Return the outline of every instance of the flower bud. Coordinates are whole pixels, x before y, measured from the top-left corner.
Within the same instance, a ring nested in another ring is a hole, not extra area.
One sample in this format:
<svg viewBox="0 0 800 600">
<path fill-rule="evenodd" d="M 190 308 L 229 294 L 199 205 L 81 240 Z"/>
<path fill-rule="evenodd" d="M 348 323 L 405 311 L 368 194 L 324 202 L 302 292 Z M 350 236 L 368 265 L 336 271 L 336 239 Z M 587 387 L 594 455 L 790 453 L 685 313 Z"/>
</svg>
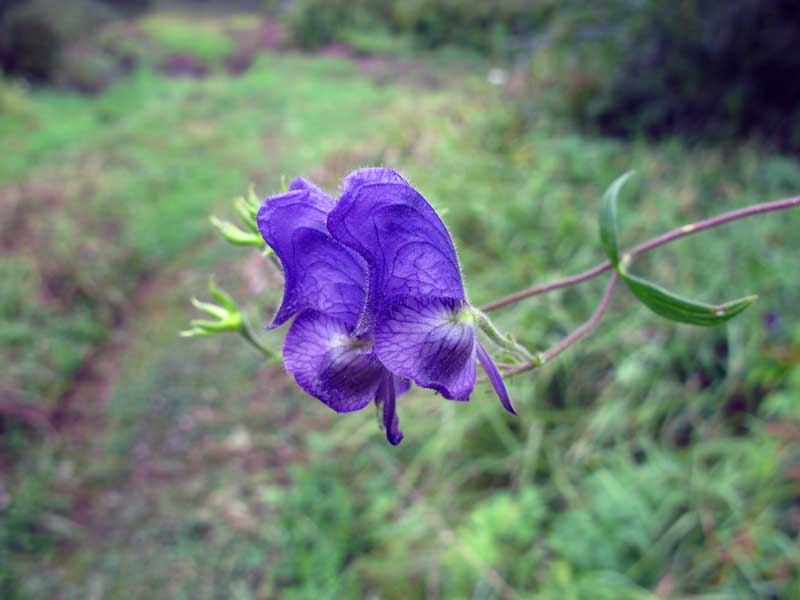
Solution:
<svg viewBox="0 0 800 600">
<path fill-rule="evenodd" d="M 225 240 L 235 245 L 244 246 L 250 246 L 260 248 L 264 248 L 266 244 L 260 235 L 256 232 L 248 232 L 242 230 L 230 222 L 221 220 L 213 216 L 210 219 L 211 224 Z"/>
<path fill-rule="evenodd" d="M 244 319 L 230 295 L 217 287 L 212 278 L 209 285 L 209 293 L 220 305 L 204 302 L 192 297 L 192 304 L 199 310 L 216 319 L 217 320 L 199 319 L 190 320 L 190 329 L 180 332 L 181 337 L 207 336 L 229 331 L 241 331 L 244 326 Z"/>
</svg>

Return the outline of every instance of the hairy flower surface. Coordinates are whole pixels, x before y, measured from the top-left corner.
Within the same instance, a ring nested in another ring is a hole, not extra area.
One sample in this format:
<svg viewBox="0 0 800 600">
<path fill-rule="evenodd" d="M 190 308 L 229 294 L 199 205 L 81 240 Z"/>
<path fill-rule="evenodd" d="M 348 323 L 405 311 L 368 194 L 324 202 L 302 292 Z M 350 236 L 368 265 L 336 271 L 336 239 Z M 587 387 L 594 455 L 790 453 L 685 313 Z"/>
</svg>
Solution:
<svg viewBox="0 0 800 600">
<path fill-rule="evenodd" d="M 473 312 L 467 301 L 455 249 L 447 229 L 430 204 L 395 171 L 383 168 L 362 168 L 350 174 L 344 181 L 338 203 L 303 178 L 294 180 L 286 193 L 267 198 L 256 217 L 262 236 L 281 261 L 285 276 L 284 298 L 269 328 L 278 327 L 297 314 L 284 343 L 284 364 L 302 388 L 338 412 L 355 412 L 374 400 L 383 408 L 383 420 L 388 440 L 395 445 L 402 439 L 396 412 L 396 398 L 408 389 L 409 379 L 421 387 L 434 389 L 448 399 L 468 401 L 476 380 L 476 361 L 480 361 L 507 411 L 514 412 L 500 374 L 488 354 L 476 338 Z"/>
</svg>

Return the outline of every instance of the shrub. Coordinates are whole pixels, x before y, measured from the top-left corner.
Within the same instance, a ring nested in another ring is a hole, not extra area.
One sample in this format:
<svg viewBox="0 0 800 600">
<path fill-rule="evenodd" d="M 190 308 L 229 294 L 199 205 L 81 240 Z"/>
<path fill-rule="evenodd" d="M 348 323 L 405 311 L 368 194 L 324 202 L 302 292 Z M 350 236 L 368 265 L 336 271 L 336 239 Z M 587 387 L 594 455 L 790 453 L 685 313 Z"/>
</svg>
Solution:
<svg viewBox="0 0 800 600">
<path fill-rule="evenodd" d="M 393 4 L 396 27 L 412 33 L 420 46 L 430 48 L 451 45 L 463 46 L 487 53 L 505 50 L 510 44 L 513 37 L 528 35 L 542 24 L 549 11 L 550 2 L 532 3 L 521 0 L 504 0 L 497 2 L 475 2 L 467 0 L 410 0 Z"/>
<path fill-rule="evenodd" d="M 287 23 L 295 41 L 304 49 L 314 49 L 337 41 L 341 41 L 349 30 L 366 28 L 380 19 L 380 3 L 375 0 L 298 0 L 289 7 L 286 17 Z"/>
<path fill-rule="evenodd" d="M 632 11 L 626 35 L 618 37 L 620 62 L 606 81 L 591 119 L 601 131 L 617 135 L 644 134 L 654 136 L 677 133 L 687 136 L 715 139 L 750 136 L 770 141 L 781 150 L 800 150 L 800 52 L 800 14 L 793 0 L 733 0 L 729 2 L 690 0 L 678 3 L 665 3 L 651 0 L 639 11 Z"/>
<path fill-rule="evenodd" d="M 63 43 L 63 39 L 48 20 L 23 6 L 5 12 L 0 28 L 0 65 L 5 72 L 35 80 L 48 80 L 53 76 L 59 64 Z"/>
<path fill-rule="evenodd" d="M 509 46 L 513 37 L 527 35 L 542 24 L 554 5 L 550 1 L 533 4 L 522 0 L 502 0 L 498 2 L 458 0 L 394 0 L 387 2 L 376 0 L 295 0 L 288 9 L 287 21 L 297 43 L 304 48 L 315 48 L 332 42 L 346 39 L 348 30 L 372 28 L 377 25 L 398 33 L 411 35 L 421 48 L 434 48 L 450 45 L 466 47 L 487 53 L 503 50 Z"/>
<path fill-rule="evenodd" d="M 152 0 L 100 0 L 104 3 L 121 12 L 129 14 L 143 12 L 152 7 Z"/>
<path fill-rule="evenodd" d="M 0 68 L 7 73 L 34 81 L 49 82 L 56 78 L 61 67 L 64 50 L 69 43 L 81 39 L 101 25 L 111 20 L 114 15 L 110 8 L 89 0 L 72 0 L 66 4 L 53 0 L 14 0 L 10 6 L 4 6 L 0 13 Z"/>
</svg>

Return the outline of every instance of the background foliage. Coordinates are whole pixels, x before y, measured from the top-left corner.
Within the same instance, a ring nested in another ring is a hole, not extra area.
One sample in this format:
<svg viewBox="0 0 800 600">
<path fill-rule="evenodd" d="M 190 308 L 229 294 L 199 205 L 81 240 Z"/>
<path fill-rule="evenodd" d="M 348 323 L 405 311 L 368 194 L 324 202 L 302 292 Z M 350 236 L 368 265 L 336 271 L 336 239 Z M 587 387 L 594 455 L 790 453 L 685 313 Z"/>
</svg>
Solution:
<svg viewBox="0 0 800 600">
<path fill-rule="evenodd" d="M 299 0 L 288 5 L 289 26 L 302 47 L 310 48 L 360 37 L 354 30 L 381 28 L 409 37 L 421 49 L 453 45 L 500 57 L 513 57 L 530 62 L 536 79 L 545 79 L 555 91 L 553 102 L 584 128 L 626 137 L 644 134 L 658 138 L 678 133 L 692 140 L 711 139 L 718 141 L 755 136 L 784 150 L 800 149 L 800 111 L 795 100 L 800 94 L 800 59 L 794 50 L 800 39 L 800 12 L 792 0 L 738 0 L 722 3 L 711 0 L 684 0 L 675 3 L 658 0 L 608 0 L 603 3 L 505 0 L 497 2 L 465 2 L 461 0 L 406 0 L 389 2 L 332 0 Z M 523 115 L 534 108 L 527 96 L 522 107 Z M 529 91 L 542 92 L 541 84 Z"/>
<path fill-rule="evenodd" d="M 47 78 L 9 68 L 0 85 L 0 246 L 0 595 L 4 598 L 550 598 L 554 599 L 793 598 L 800 596 L 800 292 L 797 279 L 798 215 L 764 216 L 665 247 L 635 263 L 633 271 L 699 299 L 712 301 L 759 292 L 759 303 L 718 330 L 702 330 L 658 320 L 620 288 L 600 330 L 556 362 L 509 383 L 520 418 L 505 416 L 485 384 L 465 406 L 417 390 L 398 407 L 406 439 L 397 450 L 387 445 L 370 410 L 342 418 L 301 393 L 278 365 L 266 365 L 236 338 L 178 339 L 190 316 L 188 298 L 203 291 L 210 273 L 246 304 L 252 323 L 265 324 L 281 296 L 281 278 L 257 252 L 231 248 L 212 234 L 207 214 L 231 217 L 230 200 L 253 183 L 261 197 L 279 189 L 282 176 L 307 175 L 335 194 L 341 177 L 357 165 L 388 164 L 400 170 L 442 213 L 456 241 L 471 298 L 477 305 L 525 286 L 577 272 L 603 260 L 595 222 L 602 192 L 618 174 L 633 167 L 638 174 L 619 205 L 623 247 L 680 224 L 754 202 L 798 194 L 800 163 L 755 139 L 719 145 L 713 140 L 762 130 L 737 127 L 737 113 L 716 121 L 702 146 L 686 139 L 608 139 L 589 133 L 613 101 L 625 69 L 643 69 L 648 53 L 629 50 L 667 4 L 645 3 L 627 19 L 599 21 L 587 3 L 540 5 L 522 20 L 528 3 L 502 3 L 488 15 L 481 3 L 404 3 L 404 20 L 393 3 L 369 4 L 338 21 L 328 15 L 337 4 L 296 2 L 232 11 L 209 2 L 154 6 L 135 15 L 113 7 L 89 27 L 66 10 L 41 9 L 52 27 L 82 24 L 81 33 L 64 34 Z M 498 314 L 499 325 L 535 348 L 549 347 L 588 316 L 600 298 L 602 281 L 512 306 Z M 729 77 L 725 88 L 759 99 L 764 82 Z M 303 24 L 313 14 L 330 33 L 308 45 Z M 672 16 L 704 20 L 706 4 L 686 2 Z M 651 132 L 631 109 L 625 133 Z M 672 82 L 699 81 L 663 63 Z M 641 104 L 655 115 L 667 114 L 658 97 Z M 281 331 L 263 335 L 266 344 L 280 348 Z M 5 11 L 34 10 L 38 2 L 21 2 Z M 698 42 L 689 25 L 682 48 Z M 323 50 L 302 54 L 291 48 L 317 45 Z M 610 16 L 628 5 L 603 3 Z M 756 38 L 766 54 L 776 40 Z M 715 28 L 712 47 L 729 39 Z M 671 106 L 688 107 L 676 89 Z M 625 51 L 608 46 L 611 30 Z M 636 93 L 661 90 L 655 80 Z"/>
</svg>

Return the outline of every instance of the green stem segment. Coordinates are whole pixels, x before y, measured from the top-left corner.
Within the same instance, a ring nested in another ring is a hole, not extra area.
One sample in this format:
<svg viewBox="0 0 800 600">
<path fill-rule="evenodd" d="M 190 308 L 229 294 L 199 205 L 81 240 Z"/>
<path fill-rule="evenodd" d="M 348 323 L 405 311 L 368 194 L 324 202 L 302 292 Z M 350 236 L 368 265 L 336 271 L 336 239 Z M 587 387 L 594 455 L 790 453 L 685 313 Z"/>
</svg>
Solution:
<svg viewBox="0 0 800 600">
<path fill-rule="evenodd" d="M 241 326 L 239 330 L 243 338 L 257 350 L 268 360 L 273 360 L 277 358 L 274 352 L 262 344 L 258 339 L 247 319 L 243 317 Z"/>
<path fill-rule="evenodd" d="M 478 309 L 474 308 L 472 310 L 477 325 L 496 345 L 522 360 L 528 363 L 535 363 L 537 367 L 545 362 L 545 356 L 541 353 L 531 353 L 526 347 L 521 344 L 511 335 L 500 332 L 492 322 L 487 315 Z"/>
</svg>

